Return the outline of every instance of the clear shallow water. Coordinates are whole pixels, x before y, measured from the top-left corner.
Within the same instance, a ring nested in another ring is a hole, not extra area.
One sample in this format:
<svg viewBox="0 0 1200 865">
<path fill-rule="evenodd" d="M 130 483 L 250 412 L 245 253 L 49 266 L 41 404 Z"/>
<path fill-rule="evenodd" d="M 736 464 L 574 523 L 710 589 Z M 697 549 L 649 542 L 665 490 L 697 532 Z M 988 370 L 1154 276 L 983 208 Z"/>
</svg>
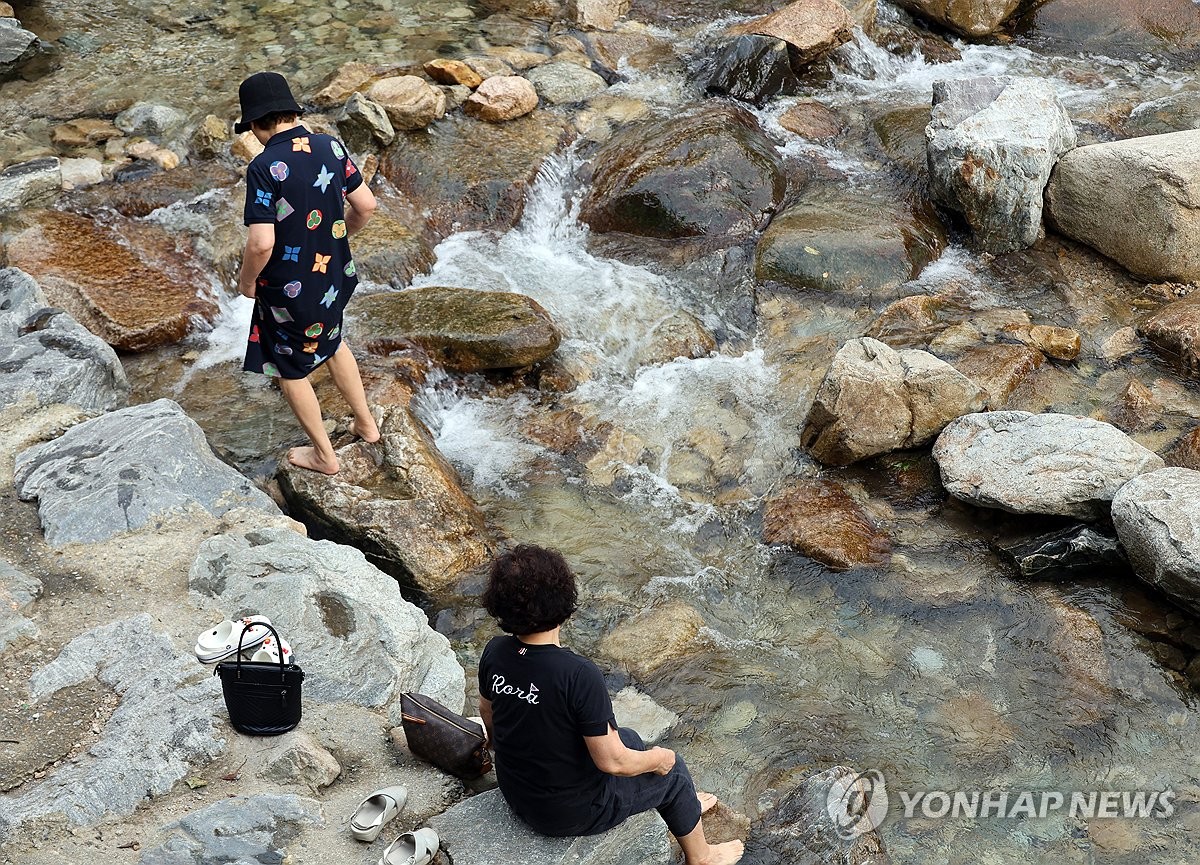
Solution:
<svg viewBox="0 0 1200 865">
<path fill-rule="evenodd" d="M 511 232 L 454 234 L 439 246 L 436 266 L 413 282 L 524 292 L 546 307 L 567 333 L 560 354 L 591 378 L 570 394 L 490 396 L 441 378 L 421 397 L 420 410 L 492 522 L 511 538 L 558 547 L 577 566 L 585 600 L 569 631 L 575 646 L 592 654 L 611 629 L 657 603 L 680 600 L 698 611 L 705 625 L 687 655 L 636 683 L 683 718 L 676 737 L 701 783 L 752 814 L 769 808 L 771 788 L 788 788 L 809 771 L 840 763 L 882 770 L 894 789 L 1176 789 L 1181 818 L 1087 827 L 1079 820 L 888 820 L 882 832 L 897 863 L 1200 862 L 1193 836 L 1200 754 L 1195 708 L 1124 624 L 1126 599 L 1111 585 L 1030 586 L 1011 581 L 984 542 L 999 521 L 941 501 L 909 496 L 883 466 L 838 475 L 893 532 L 896 554 L 886 568 L 836 575 L 795 554 L 767 549 L 759 542 L 761 498 L 817 468 L 798 448 L 799 431 L 815 386 L 838 344 L 863 332 L 883 301 L 760 293 L 757 330 L 733 335 L 714 357 L 638 366 L 655 324 L 682 309 L 723 333 L 729 324 L 701 269 L 664 270 L 615 258 L 576 222 L 575 152 L 551 159 L 530 194 L 523 223 Z M 5 85 L 0 117 L 13 119 L 159 95 L 195 114 L 233 115 L 236 84 L 245 73 L 269 64 L 308 89 L 347 59 L 392 63 L 457 50 L 479 32 L 480 9 L 443 3 L 333 2 L 76 4 L 45 0 L 30 23 L 64 45 L 62 70 L 34 84 Z M 852 132 L 832 146 L 818 146 L 783 131 L 776 118 L 794 99 L 758 112 L 786 158 L 821 160 L 852 183 L 887 188 L 896 170 L 873 146 L 867 128 L 876 113 L 926 107 L 934 79 L 1005 71 L 1051 78 L 1074 114 L 1101 117 L 1190 87 L 1188 79 L 1099 58 L 1045 58 L 1020 47 L 960 46 L 962 61 L 938 65 L 892 55 L 862 37 L 840 50 L 832 81 L 803 93 L 845 113 Z M 298 433 L 277 392 L 237 373 L 248 306 L 225 296 L 216 326 L 184 349 L 129 360 L 140 398 L 176 395 L 215 442 L 252 473 L 267 473 L 279 446 Z M 1094 340 L 1131 321 L 1136 286 L 1070 273 L 1072 259 L 1033 254 L 996 264 L 953 245 L 901 294 L 934 291 L 953 282 L 970 311 L 1019 305 L 1039 320 L 1079 327 Z M 1021 398 L 1023 406 L 1089 413 L 1110 402 L 1133 374 L 1170 396 L 1180 424 L 1200 416 L 1194 389 L 1141 358 L 1114 372 L 1090 362 L 1047 370 Z M 566 411 L 613 447 L 583 459 L 556 451 L 529 431 Z M 686 79 L 642 73 L 615 89 L 667 112 L 692 98 Z M 486 623 L 462 636 L 468 660 L 491 631 Z M 1162 446 L 1174 429 L 1140 434 L 1149 446 Z M 48 134 L 48 121 L 26 126 L 30 140 Z"/>
</svg>

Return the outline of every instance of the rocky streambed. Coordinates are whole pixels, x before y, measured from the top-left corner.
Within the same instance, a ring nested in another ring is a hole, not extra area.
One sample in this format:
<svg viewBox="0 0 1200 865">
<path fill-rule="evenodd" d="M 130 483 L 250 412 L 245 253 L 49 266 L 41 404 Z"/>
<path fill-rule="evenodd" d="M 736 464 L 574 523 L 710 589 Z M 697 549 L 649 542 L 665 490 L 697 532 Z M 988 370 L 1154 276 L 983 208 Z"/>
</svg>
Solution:
<svg viewBox="0 0 1200 865">
<path fill-rule="evenodd" d="M 396 731 L 399 691 L 419 688 L 454 707 L 473 704 L 473 663 L 494 627 L 476 602 L 487 558 L 513 540 L 557 546 L 579 569 L 583 598 L 568 639 L 603 666 L 623 718 L 684 752 L 699 782 L 728 803 L 717 834 L 750 834 L 746 862 L 1175 862 L 1195 860 L 1199 567 L 1200 392 L 1197 387 L 1195 54 L 1200 14 L 1190 0 L 1097 4 L 718 0 L 428 3 L 393 0 L 188 4 L 128 0 L 92 5 L 47 0 L 0 11 L 0 212 L 0 410 L 5 498 L 0 578 L 0 856 L 14 862 L 375 862 L 344 830 L 356 802 L 381 783 L 407 783 L 411 802 L 395 831 L 434 820 L 453 862 L 492 861 L 491 840 L 514 830 L 494 799 L 413 761 Z M 313 127 L 344 138 L 382 203 L 353 248 L 364 286 L 346 316 L 384 436 L 378 447 L 352 442 L 330 381 L 316 378 L 344 468 L 333 480 L 290 469 L 279 456 L 302 436 L 274 387 L 237 371 L 250 309 L 228 289 L 241 252 L 241 173 L 254 145 L 231 134 L 237 81 L 261 67 L 287 73 Z M 196 633 L 212 621 L 262 611 L 283 626 L 309 676 L 301 729 L 273 742 L 239 737 L 224 720 L 217 683 L 188 654 Z M 1170 817 L 904 818 L 895 790 L 1173 791 Z M 894 806 L 878 830 L 843 842 L 821 807 L 843 767 L 882 772 Z M 511 861 L 667 861 L 671 851 L 653 819 L 579 847 L 523 839 Z"/>
</svg>

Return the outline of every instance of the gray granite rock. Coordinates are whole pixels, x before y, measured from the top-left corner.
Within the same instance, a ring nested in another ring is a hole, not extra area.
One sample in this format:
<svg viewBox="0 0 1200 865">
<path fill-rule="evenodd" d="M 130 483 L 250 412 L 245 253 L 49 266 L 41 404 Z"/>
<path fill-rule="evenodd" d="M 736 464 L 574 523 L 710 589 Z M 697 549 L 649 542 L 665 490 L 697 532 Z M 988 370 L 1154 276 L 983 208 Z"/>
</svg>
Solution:
<svg viewBox="0 0 1200 865">
<path fill-rule="evenodd" d="M 118 692 L 122 700 L 103 729 L 100 739 L 78 760 L 57 768 L 45 779 L 22 789 L 19 794 L 0 799 L 0 842 L 23 823 L 57 815 L 76 827 L 131 814 L 147 797 L 164 794 L 189 772 L 193 763 L 209 761 L 223 751 L 225 744 L 214 727 L 214 713 L 221 704 L 220 685 L 208 669 L 200 668 L 190 656 L 179 652 L 167 637 L 154 631 L 152 615 L 144 614 L 90 630 L 71 641 L 53 661 L 35 673 L 29 683 L 33 706 L 62 689 L 97 679 Z"/>
<path fill-rule="evenodd" d="M 188 585 L 196 602 L 213 609 L 214 620 L 254 613 L 266 614 L 291 644 L 298 662 L 306 672 L 305 701 L 352 703 L 370 707 L 392 706 L 393 723 L 400 724 L 398 695 L 405 691 L 419 691 L 458 711 L 465 702 L 465 675 L 445 637 L 430 628 L 425 613 L 403 599 L 395 581 L 368 563 L 359 550 L 326 541 L 313 541 L 287 529 L 270 529 L 247 533 L 218 535 L 203 544 L 191 569 Z"/>
<path fill-rule="evenodd" d="M 336 121 L 340 135 L 354 153 L 369 153 L 380 145 L 390 144 L 395 138 L 395 131 L 384 108 L 362 94 L 356 92 L 350 96 L 337 116 Z"/>
<path fill-rule="evenodd" d="M 0 213 L 19 210 L 50 199 L 60 191 L 62 180 L 60 160 L 56 157 L 47 157 L 32 160 L 7 167 L 0 174 Z"/>
<path fill-rule="evenodd" d="M 130 135 L 138 135 L 161 140 L 171 137 L 181 130 L 187 122 L 187 115 L 175 108 L 164 105 L 146 102 L 138 102 L 116 116 L 114 122 L 117 128 Z"/>
<path fill-rule="evenodd" d="M 517 818 L 506 804 L 500 791 L 496 789 L 470 798 L 431 820 L 429 825 L 439 834 L 442 848 L 455 865 L 497 865 L 501 863 L 535 863 L 539 865 L 667 865 L 671 862 L 672 848 L 665 825 L 656 812 L 652 811 L 637 815 L 605 834 L 575 838 L 551 838 L 537 834 Z"/>
<path fill-rule="evenodd" d="M 1193 610 L 1200 611 L 1200 472 L 1184 468 L 1164 468 L 1138 476 L 1122 487 L 1113 499 L 1112 518 L 1119 537 L 1139 577 Z"/>
<path fill-rule="evenodd" d="M 1200 129 L 1161 135 L 1152 135 L 1079 147 L 1060 159 L 1046 191 L 1046 205 L 1051 223 L 1064 234 L 1082 242 L 1140 276 L 1155 281 L 1193 282 L 1200 279 L 1200 195 L 1194 183 L 1200 168 Z"/>
<path fill-rule="evenodd" d="M 325 824 L 319 802 L 292 795 L 259 794 L 225 799 L 163 827 L 170 835 L 163 843 L 142 853 L 138 865 L 261 865 L 288 861 L 286 844 L 301 827 Z"/>
<path fill-rule="evenodd" d="M 1058 157 L 1076 146 L 1076 134 L 1066 111 L 1058 99 L 1053 85 L 1037 78 L 993 78 L 949 79 L 934 84 L 932 119 L 926 130 L 930 190 L 934 200 L 964 215 L 981 246 L 989 252 L 1004 253 L 1029 246 L 1036 241 L 1042 223 L 1043 193 Z"/>
<path fill-rule="evenodd" d="M 273 515 L 280 514 L 276 505 L 249 480 L 218 459 L 209 448 L 202 430 L 171 400 L 164 399 L 112 412 L 75 426 L 59 438 L 20 452 L 15 461 L 15 484 L 22 500 L 36 500 L 47 542 L 53 546 L 103 541 L 123 532 L 153 527 L 167 518 L 199 512 L 216 518 L 238 507 Z"/>
<path fill-rule="evenodd" d="M 1112 425 L 1084 417 L 1050 413 L 1037 415 L 1022 411 L 1003 411 L 966 415 L 946 426 L 931 451 L 946 489 L 957 498 L 978 506 L 996 508 L 1014 513 L 1058 515 L 1093 521 L 1106 515 L 1118 489 L 1138 475 L 1164 467 L 1163 460 Z"/>
<path fill-rule="evenodd" d="M 61 310 L 49 306 L 39 286 L 30 276 L 15 268 L 0 269 L 0 410 L 31 396 L 39 407 L 62 402 L 90 412 L 101 412 L 119 408 L 127 403 L 130 387 L 121 362 L 111 347 Z"/>
<path fill-rule="evenodd" d="M 21 614 L 42 594 L 42 582 L 17 569 L 4 559 L 0 559 L 0 652 L 19 640 L 36 637 L 38 633 L 37 625 Z"/>
<path fill-rule="evenodd" d="M 604 91 L 608 86 L 601 76 L 575 63 L 568 61 L 553 61 L 526 71 L 524 75 L 533 85 L 541 98 L 554 105 L 578 103 Z"/>
<path fill-rule="evenodd" d="M 287 784 L 297 784 L 307 786 L 313 790 L 331 785 L 341 773 L 341 766 L 333 755 L 307 734 L 299 730 L 295 730 L 278 737 L 273 737 L 266 743 L 267 747 L 262 754 L 263 761 L 256 773 L 262 779 Z"/>
<path fill-rule="evenodd" d="M 38 53 L 39 44 L 37 35 L 23 28 L 17 19 L 10 17 L 0 17 L 0 78 L 7 77 Z"/>
</svg>

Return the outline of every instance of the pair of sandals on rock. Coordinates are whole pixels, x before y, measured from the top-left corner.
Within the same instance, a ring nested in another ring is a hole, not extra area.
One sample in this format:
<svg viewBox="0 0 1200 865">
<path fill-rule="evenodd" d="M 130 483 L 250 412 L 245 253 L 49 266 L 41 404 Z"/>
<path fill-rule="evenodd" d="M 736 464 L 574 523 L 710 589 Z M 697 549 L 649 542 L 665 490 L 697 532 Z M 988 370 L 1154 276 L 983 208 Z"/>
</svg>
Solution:
<svg viewBox="0 0 1200 865">
<path fill-rule="evenodd" d="M 359 805 L 350 820 L 351 835 L 359 841 L 374 842 L 380 834 L 385 824 L 398 815 L 407 801 L 407 789 L 403 786 L 392 786 L 374 792 Z M 437 854 L 441 841 L 433 829 L 427 827 L 402 834 L 387 847 L 377 865 L 429 865 Z"/>
<path fill-rule="evenodd" d="M 286 665 L 294 662 L 291 645 L 281 636 L 277 640 L 265 625 L 271 625 L 270 619 L 260 615 L 251 615 L 237 620 L 225 620 L 198 635 L 194 649 L 197 659 L 204 664 L 214 664 L 234 657 L 240 651 L 242 661 L 279 664 L 281 660 Z"/>
</svg>

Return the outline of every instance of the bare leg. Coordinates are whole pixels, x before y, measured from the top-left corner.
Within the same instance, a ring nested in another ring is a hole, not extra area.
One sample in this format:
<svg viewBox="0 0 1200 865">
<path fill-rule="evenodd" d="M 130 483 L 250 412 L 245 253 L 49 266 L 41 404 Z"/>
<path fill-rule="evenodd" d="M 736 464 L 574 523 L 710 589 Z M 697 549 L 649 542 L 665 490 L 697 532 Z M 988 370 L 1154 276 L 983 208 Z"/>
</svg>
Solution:
<svg viewBox="0 0 1200 865">
<path fill-rule="evenodd" d="M 350 427 L 351 433 L 370 443 L 378 441 L 380 434 L 367 402 L 357 363 L 348 345 L 343 341 L 335 353 L 328 359 L 327 363 L 335 385 L 352 410 L 354 417 Z"/>
<path fill-rule="evenodd" d="M 336 474 L 339 468 L 338 461 L 324 427 L 319 403 L 308 379 L 287 379 L 279 378 L 278 382 L 285 397 L 302 427 L 313 443 L 312 447 L 293 448 L 288 454 L 289 461 L 300 467 L 327 474 Z"/>
<path fill-rule="evenodd" d="M 686 865 L 732 865 L 741 859 L 744 851 L 743 841 L 736 840 L 714 845 L 709 844 L 705 836 L 702 822 L 699 822 L 693 831 L 677 839 L 684 853 Z"/>
</svg>

